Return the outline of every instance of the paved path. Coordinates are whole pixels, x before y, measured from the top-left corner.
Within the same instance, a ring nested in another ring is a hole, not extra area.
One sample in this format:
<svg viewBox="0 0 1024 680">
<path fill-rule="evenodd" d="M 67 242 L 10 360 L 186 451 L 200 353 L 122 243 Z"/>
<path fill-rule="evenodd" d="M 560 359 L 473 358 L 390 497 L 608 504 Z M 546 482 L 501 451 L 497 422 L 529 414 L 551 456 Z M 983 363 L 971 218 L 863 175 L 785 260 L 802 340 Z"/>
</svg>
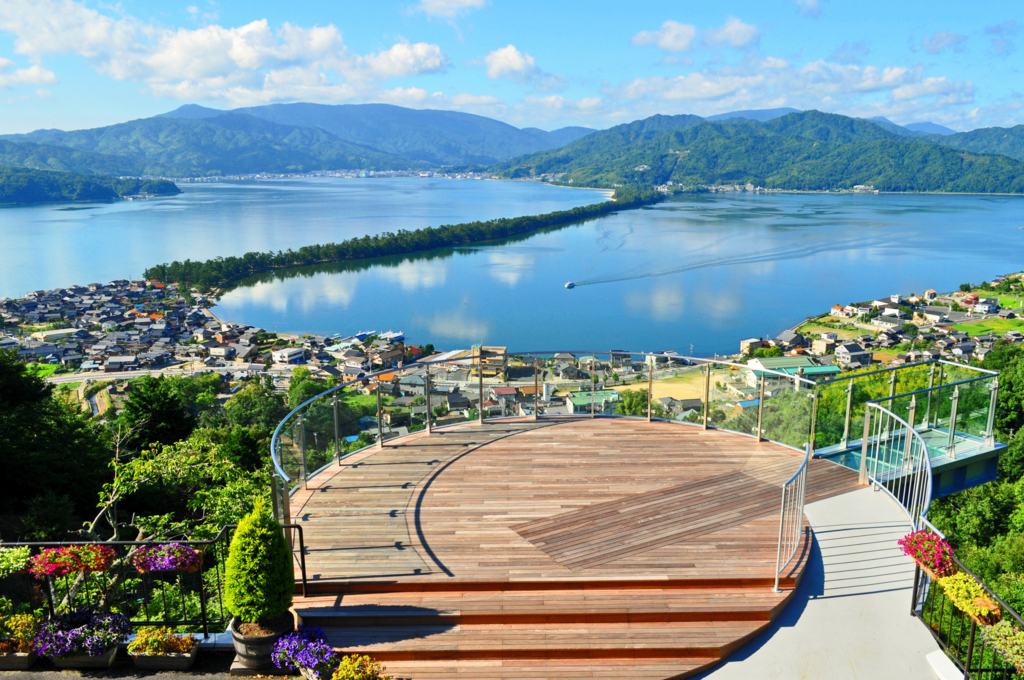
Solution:
<svg viewBox="0 0 1024 680">
<path fill-rule="evenodd" d="M 815 530 L 814 548 L 808 569 L 793 601 L 767 631 L 731 657 L 723 666 L 698 677 L 713 680 L 746 680 L 768 678 L 831 680 L 936 680 L 925 655 L 939 648 L 923 625 L 909 614 L 914 567 L 912 562 L 902 555 L 895 542 L 910 529 L 904 515 L 886 496 L 870 489 L 864 489 L 807 505 L 805 513 Z"/>
</svg>

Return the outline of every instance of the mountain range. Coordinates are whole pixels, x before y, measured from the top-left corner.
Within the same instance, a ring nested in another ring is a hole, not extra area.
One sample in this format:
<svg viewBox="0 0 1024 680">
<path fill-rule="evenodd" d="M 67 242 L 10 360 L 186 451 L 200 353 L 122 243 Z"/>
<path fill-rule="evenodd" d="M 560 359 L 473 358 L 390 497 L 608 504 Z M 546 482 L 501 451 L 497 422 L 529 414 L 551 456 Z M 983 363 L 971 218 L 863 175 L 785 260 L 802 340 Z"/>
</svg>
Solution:
<svg viewBox="0 0 1024 680">
<path fill-rule="evenodd" d="M 1011 142 L 1001 137 L 990 139 L 981 131 L 951 135 L 907 135 L 870 121 L 814 111 L 786 113 L 761 122 L 742 116 L 713 122 L 694 116 L 656 116 L 588 135 L 556 150 L 536 153 L 496 165 L 492 170 L 507 178 L 555 176 L 558 182 L 575 186 L 612 187 L 625 184 L 698 186 L 747 184 L 788 190 L 818 190 L 870 185 L 885 191 L 923 191 L 1024 193 L 1024 162 L 1002 155 L 974 152 L 972 148 L 984 140 L 994 146 L 1009 147 Z M 944 144 L 951 139 L 962 146 L 955 148 Z"/>
</svg>

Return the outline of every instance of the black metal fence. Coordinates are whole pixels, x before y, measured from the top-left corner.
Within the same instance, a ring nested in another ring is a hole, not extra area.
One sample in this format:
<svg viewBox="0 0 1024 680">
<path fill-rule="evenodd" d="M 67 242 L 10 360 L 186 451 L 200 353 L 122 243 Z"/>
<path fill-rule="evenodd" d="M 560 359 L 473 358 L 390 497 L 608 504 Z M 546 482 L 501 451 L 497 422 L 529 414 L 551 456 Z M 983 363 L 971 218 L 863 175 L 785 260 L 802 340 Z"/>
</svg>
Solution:
<svg viewBox="0 0 1024 680">
<path fill-rule="evenodd" d="M 226 630 L 231 617 L 224 604 L 224 576 L 230 541 L 235 525 L 227 525 L 216 536 L 208 540 L 79 542 L 75 541 L 0 544 L 0 547 L 28 547 L 33 556 L 49 548 L 89 545 L 101 545 L 113 551 L 114 557 L 108 569 L 97 571 L 39 578 L 29 573 L 12 574 L 0 580 L 0 596 L 10 599 L 15 605 L 28 604 L 31 608 L 45 610 L 50 617 L 73 608 L 118 613 L 128 616 L 133 626 L 170 626 L 181 632 L 203 633 L 204 637 Z M 159 571 L 139 571 L 132 558 L 140 548 L 167 544 L 171 542 L 193 548 L 201 554 L 200 566 L 191 570 Z M 300 575 L 302 594 L 306 594 L 305 550 L 302 526 L 291 524 L 283 527 L 293 548 L 293 558 Z"/>
<path fill-rule="evenodd" d="M 924 623 L 947 656 L 960 668 L 966 678 L 974 680 L 1023 680 L 1024 675 L 988 644 L 979 624 L 954 604 L 939 585 L 917 565 L 915 573 L 912 614 Z M 1024 630 L 1024 621 L 1018 613 L 1001 599 L 955 557 L 954 561 L 959 569 L 976 579 L 991 600 L 999 605 L 1003 619 L 1009 618 L 1019 629 Z"/>
</svg>

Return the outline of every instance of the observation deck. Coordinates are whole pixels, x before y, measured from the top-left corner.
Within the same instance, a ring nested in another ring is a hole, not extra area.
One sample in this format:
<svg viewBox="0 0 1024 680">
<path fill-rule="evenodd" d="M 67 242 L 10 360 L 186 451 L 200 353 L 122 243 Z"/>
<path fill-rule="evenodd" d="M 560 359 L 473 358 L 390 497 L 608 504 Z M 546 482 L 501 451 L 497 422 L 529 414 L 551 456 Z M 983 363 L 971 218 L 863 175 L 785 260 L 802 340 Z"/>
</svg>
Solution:
<svg viewBox="0 0 1024 680">
<path fill-rule="evenodd" d="M 662 678 L 692 674 L 711 667 L 761 631 L 783 610 L 807 564 L 809 532 L 803 530 L 796 556 L 780 577 L 780 593 L 772 592 L 778 549 L 781 487 L 800 466 L 804 456 L 789 448 L 734 433 L 642 419 L 561 417 L 542 420 L 508 419 L 448 427 L 388 441 L 383 449 L 367 449 L 321 471 L 291 497 L 291 517 L 304 527 L 310 596 L 295 605 L 307 624 L 321 626 L 337 649 L 374 655 L 397 677 L 586 677 L 602 669 L 627 677 Z M 805 498 L 810 503 L 860 488 L 857 473 L 825 460 L 810 460 Z"/>
</svg>

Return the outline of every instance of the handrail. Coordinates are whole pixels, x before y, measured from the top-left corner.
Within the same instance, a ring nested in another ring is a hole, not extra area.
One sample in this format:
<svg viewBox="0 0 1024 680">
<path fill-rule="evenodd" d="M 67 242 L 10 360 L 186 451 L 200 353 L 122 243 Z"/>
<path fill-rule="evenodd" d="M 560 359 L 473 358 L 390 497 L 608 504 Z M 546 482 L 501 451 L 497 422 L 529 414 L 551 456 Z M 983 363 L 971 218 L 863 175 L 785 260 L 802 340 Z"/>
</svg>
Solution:
<svg viewBox="0 0 1024 680">
<path fill-rule="evenodd" d="M 991 375 L 998 375 L 1000 372 L 966 364 L 962 364 L 942 359 L 930 359 L 922 361 L 898 366 L 893 366 L 863 373 L 859 373 L 849 374 L 839 377 L 822 380 L 816 383 L 820 386 L 825 386 L 838 383 L 843 383 L 850 380 L 923 366 L 938 364 L 942 364 Z"/>
<path fill-rule="evenodd" d="M 445 359 L 430 361 L 420 361 L 400 367 L 392 367 L 364 375 L 328 389 L 299 404 L 282 419 L 273 432 L 270 448 L 272 463 L 279 478 L 286 484 L 294 481 L 283 469 L 278 456 L 278 444 L 282 428 L 305 407 L 323 398 L 359 383 L 377 378 L 384 375 L 409 371 L 441 364 L 449 364 L 453 362 L 473 364 L 474 355 L 452 359 Z M 668 354 L 661 352 L 636 352 L 620 350 L 555 350 L 551 351 L 508 352 L 483 355 L 487 358 L 501 358 L 549 355 L 563 353 L 576 354 L 605 355 L 664 358 L 692 363 L 697 362 L 704 365 L 716 365 L 750 369 L 748 365 L 715 359 Z M 767 373 L 810 386 L 815 386 L 816 382 L 800 376 L 770 369 L 757 369 Z"/>
<path fill-rule="evenodd" d="M 996 376 L 990 375 L 981 376 L 936 386 L 903 393 L 891 396 L 886 396 L 880 397 L 866 401 L 865 403 L 873 404 L 882 402 L 889 401 L 931 392 L 935 392 L 970 383 L 994 379 L 998 374 Z"/>
<path fill-rule="evenodd" d="M 901 509 L 910 521 L 913 530 L 919 530 L 922 521 L 927 521 L 927 514 L 932 497 L 933 485 L 931 461 L 926 442 L 912 425 L 888 409 L 876 403 L 868 402 L 866 412 L 860 464 L 861 480 L 886 493 Z M 898 467 L 905 472 L 909 461 L 910 465 L 909 473 L 894 478 L 884 479 L 878 474 L 880 462 L 883 472 L 887 467 Z M 872 409 L 878 412 L 872 437 L 871 417 Z M 893 442 L 899 447 L 902 440 L 901 450 L 893 447 L 883 448 L 884 443 Z M 902 430 L 903 436 L 901 441 L 898 430 Z M 870 451 L 875 453 L 874 458 L 869 455 Z M 905 502 L 903 498 L 910 499 L 910 503 Z"/>
<path fill-rule="evenodd" d="M 774 586 L 772 590 L 777 593 L 781 592 L 779 585 L 781 574 L 792 561 L 800 544 L 800 538 L 803 531 L 804 506 L 806 493 L 806 481 L 808 465 L 812 451 L 812 445 L 809 441 L 805 447 L 805 455 L 798 470 L 783 484 L 781 504 L 780 523 Z M 783 563 L 784 554 L 787 549 L 788 553 Z"/>
</svg>

